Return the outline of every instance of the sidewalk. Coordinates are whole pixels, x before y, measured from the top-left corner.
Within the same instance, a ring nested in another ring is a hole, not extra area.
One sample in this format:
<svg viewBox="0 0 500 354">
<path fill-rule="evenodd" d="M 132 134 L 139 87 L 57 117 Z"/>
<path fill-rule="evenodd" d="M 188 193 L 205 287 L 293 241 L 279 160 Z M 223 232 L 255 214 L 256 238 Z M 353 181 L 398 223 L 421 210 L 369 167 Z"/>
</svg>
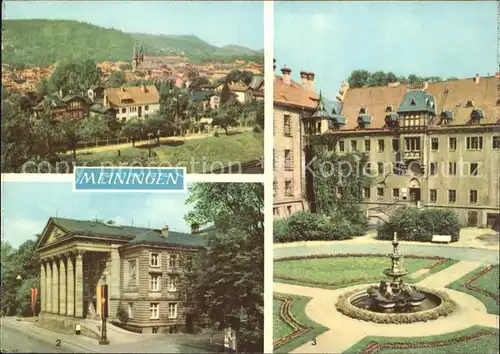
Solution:
<svg viewBox="0 0 500 354">
<path fill-rule="evenodd" d="M 17 321 L 15 317 L 5 317 L 1 319 L 1 326 L 11 327 L 17 329 L 38 340 L 47 343 L 55 344 L 60 339 L 60 345 L 64 345 L 76 353 L 100 352 L 100 347 L 97 341 L 93 339 L 84 336 L 70 335 L 52 331 L 36 325 L 35 322 L 27 321 Z"/>
<path fill-rule="evenodd" d="M 458 242 L 451 243 L 444 246 L 462 248 L 471 248 L 493 250 L 499 251 L 500 249 L 499 236 L 497 236 L 496 243 L 494 237 L 495 231 L 490 229 L 474 228 L 464 228 L 460 230 L 460 237 Z M 389 241 L 384 241 L 376 239 L 376 230 L 369 230 L 366 234 L 349 240 L 333 241 L 305 241 L 285 243 L 280 243 L 274 244 L 274 248 L 281 248 L 303 246 L 314 246 L 336 244 L 382 244 Z M 435 246 L 443 246 L 442 244 L 426 242 L 402 241 L 406 245 Z"/>
</svg>

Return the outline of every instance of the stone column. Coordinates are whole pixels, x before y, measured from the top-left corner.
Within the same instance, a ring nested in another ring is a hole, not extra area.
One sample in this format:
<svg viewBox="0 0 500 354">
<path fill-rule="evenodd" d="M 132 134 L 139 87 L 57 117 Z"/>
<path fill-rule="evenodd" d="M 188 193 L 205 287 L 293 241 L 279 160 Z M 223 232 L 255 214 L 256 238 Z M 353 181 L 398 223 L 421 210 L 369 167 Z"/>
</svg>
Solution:
<svg viewBox="0 0 500 354">
<path fill-rule="evenodd" d="M 118 304 L 120 297 L 120 257 L 118 249 L 119 245 L 113 244 L 111 247 L 111 251 L 109 255 L 108 274 L 106 278 L 106 282 L 108 285 L 108 315 L 110 319 L 114 319 L 116 316 Z M 139 267 L 139 263 L 135 266 Z"/>
<path fill-rule="evenodd" d="M 83 318 L 83 252 L 77 252 L 75 259 L 75 317 Z"/>
<path fill-rule="evenodd" d="M 74 273 L 73 258 L 71 254 L 68 254 L 67 257 L 67 316 L 75 316 L 75 284 Z"/>
<path fill-rule="evenodd" d="M 59 298 L 59 313 L 63 315 L 66 315 L 67 304 L 66 279 L 66 272 L 65 257 L 61 257 L 60 259 L 59 268 L 60 289 Z"/>
<path fill-rule="evenodd" d="M 46 292 L 46 312 L 51 313 L 52 311 L 52 261 L 50 258 L 46 263 L 47 270 L 46 289 L 45 294 Z"/>
<path fill-rule="evenodd" d="M 46 285 L 45 283 L 46 279 L 45 268 L 45 264 L 44 260 L 41 260 L 40 263 L 40 295 L 39 293 L 40 299 L 40 308 L 41 312 L 45 312 L 46 310 L 45 303 L 46 299 L 45 288 L 46 290 Z"/>
<path fill-rule="evenodd" d="M 58 262 L 58 258 L 55 258 L 52 263 L 52 313 L 58 314 L 59 312 L 59 277 Z"/>
</svg>

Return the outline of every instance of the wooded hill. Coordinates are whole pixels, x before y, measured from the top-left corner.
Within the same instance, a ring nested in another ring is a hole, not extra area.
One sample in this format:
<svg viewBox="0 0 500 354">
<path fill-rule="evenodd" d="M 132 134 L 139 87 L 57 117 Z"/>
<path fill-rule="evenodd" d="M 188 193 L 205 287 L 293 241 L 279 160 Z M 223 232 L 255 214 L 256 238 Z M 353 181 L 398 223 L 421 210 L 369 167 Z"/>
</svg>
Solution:
<svg viewBox="0 0 500 354">
<path fill-rule="evenodd" d="M 228 62 L 238 59 L 256 61 L 262 63 L 264 57 L 263 50 L 256 51 L 248 48 L 232 45 L 221 47 L 214 46 L 193 35 L 159 35 L 128 33 L 71 20 L 50 20 L 35 19 L 31 20 L 3 20 L 3 39 L 2 62 L 16 66 L 48 66 L 58 61 L 71 60 L 91 59 L 97 62 L 109 60 L 114 61 L 131 61 L 132 50 L 134 41 L 142 41 L 147 55 L 171 55 L 184 53 L 189 60 L 194 63 L 200 63 L 208 61 L 219 61 Z"/>
</svg>

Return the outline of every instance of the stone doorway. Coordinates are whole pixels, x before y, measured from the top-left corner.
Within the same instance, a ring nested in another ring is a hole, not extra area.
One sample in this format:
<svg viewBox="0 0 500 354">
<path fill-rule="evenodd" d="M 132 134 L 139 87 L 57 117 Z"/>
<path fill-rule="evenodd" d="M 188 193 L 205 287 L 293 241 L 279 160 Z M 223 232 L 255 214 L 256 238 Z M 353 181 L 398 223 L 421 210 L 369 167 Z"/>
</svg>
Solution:
<svg viewBox="0 0 500 354">
<path fill-rule="evenodd" d="M 478 212 L 476 211 L 469 211 L 468 214 L 468 219 L 467 226 L 470 227 L 477 227 L 478 225 Z"/>
</svg>

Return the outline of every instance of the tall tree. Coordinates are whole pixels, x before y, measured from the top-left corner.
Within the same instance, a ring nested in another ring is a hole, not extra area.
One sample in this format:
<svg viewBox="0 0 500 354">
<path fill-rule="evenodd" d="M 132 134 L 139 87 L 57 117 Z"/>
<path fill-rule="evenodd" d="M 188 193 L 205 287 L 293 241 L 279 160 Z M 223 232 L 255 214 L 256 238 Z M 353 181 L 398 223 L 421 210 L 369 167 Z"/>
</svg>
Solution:
<svg viewBox="0 0 500 354">
<path fill-rule="evenodd" d="M 209 234 L 207 251 L 200 254 L 191 284 L 192 304 L 209 317 L 212 323 L 223 329 L 229 325 L 238 330 L 238 345 L 240 351 L 263 352 L 263 269 L 264 243 L 263 185 L 250 183 L 218 183 L 216 184 L 197 184 L 191 187 L 187 203 L 193 204 L 193 209 L 184 217 L 188 223 L 202 225 L 215 224 L 216 231 Z"/>
</svg>

